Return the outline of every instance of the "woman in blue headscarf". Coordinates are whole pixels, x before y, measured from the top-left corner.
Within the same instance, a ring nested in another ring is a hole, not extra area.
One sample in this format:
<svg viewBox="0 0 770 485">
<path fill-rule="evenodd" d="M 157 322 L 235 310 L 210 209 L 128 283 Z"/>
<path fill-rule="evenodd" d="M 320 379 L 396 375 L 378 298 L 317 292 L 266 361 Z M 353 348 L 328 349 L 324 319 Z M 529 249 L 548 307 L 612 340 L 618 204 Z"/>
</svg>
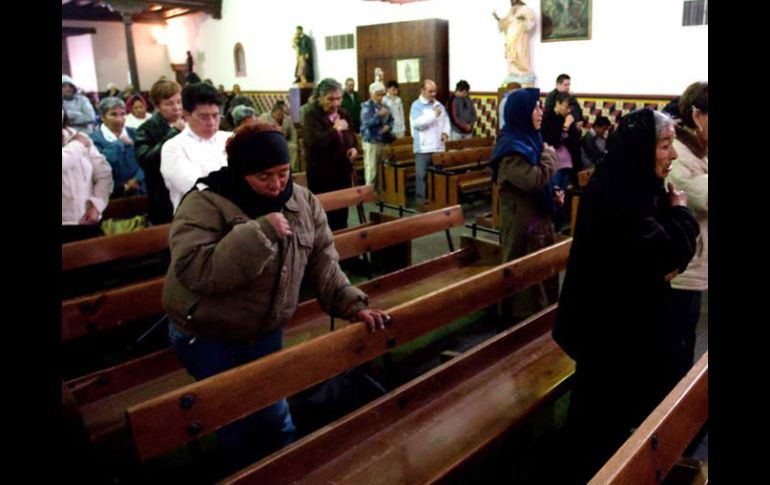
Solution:
<svg viewBox="0 0 770 485">
<path fill-rule="evenodd" d="M 554 193 L 549 183 L 557 169 L 558 160 L 552 147 L 544 143 L 540 131 L 543 113 L 539 97 L 539 90 L 535 88 L 518 89 L 508 96 L 504 110 L 505 125 L 498 136 L 491 163 L 500 198 L 501 232 L 504 261 L 510 261 L 554 243 L 554 230 L 551 219 L 554 208 Z M 502 303 L 501 313 L 515 321 L 523 319 L 557 300 L 558 283 L 554 280 L 545 282 L 518 293 Z"/>
</svg>

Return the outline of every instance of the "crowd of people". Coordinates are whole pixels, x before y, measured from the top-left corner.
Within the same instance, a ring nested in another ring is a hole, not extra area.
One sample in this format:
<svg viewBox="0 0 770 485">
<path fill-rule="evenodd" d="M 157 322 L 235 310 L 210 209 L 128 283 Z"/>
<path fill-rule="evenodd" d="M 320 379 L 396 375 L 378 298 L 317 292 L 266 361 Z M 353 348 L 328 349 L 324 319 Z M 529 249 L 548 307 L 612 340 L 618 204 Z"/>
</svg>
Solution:
<svg viewBox="0 0 770 485">
<path fill-rule="evenodd" d="M 360 136 L 366 183 L 375 186 L 384 146 L 407 134 L 405 112 L 397 82 L 376 80 L 368 88 L 369 98 L 362 102 L 351 77 L 342 84 L 331 78 L 319 80 L 302 112 L 302 140 L 306 159 L 307 189 L 292 182 L 291 173 L 298 171 L 298 133 L 282 100 L 262 114 L 237 85 L 229 95 L 207 82 L 178 83 L 162 78 L 151 87 L 148 100 L 130 86 L 121 92 L 111 84 L 95 107 L 69 76 L 62 75 L 62 226 L 64 242 L 98 235 L 100 218 L 111 198 L 147 194 L 149 224 L 171 223 L 171 260 L 162 297 L 170 318 L 169 337 L 182 365 L 199 380 L 281 349 L 283 325 L 296 310 L 301 280 L 306 279 L 330 314 L 365 321 L 372 331 L 383 328 L 387 314 L 368 308 L 366 294 L 352 286 L 340 268 L 331 232 L 347 226 L 348 208 L 324 212 L 315 195 L 352 186 Z M 645 108 L 624 115 L 616 125 L 598 115 L 589 129 L 570 86 L 570 77 L 562 73 L 542 103 L 539 89 L 509 85 L 500 110 L 500 128 L 490 162 L 500 201 L 502 256 L 506 262 L 553 244 L 564 222 L 565 192 L 577 186 L 576 172 L 591 167 L 595 171 L 581 198 L 571 251 L 561 292 L 556 276 L 502 301 L 499 312 L 515 323 L 558 301 L 554 340 L 577 362 L 566 432 L 575 450 L 566 483 L 583 483 L 599 468 L 692 366 L 702 294 L 708 287 L 708 83 L 694 83 L 684 91 L 671 115 Z M 460 80 L 446 106 L 437 99 L 438 85 L 431 79 L 421 80 L 419 97 L 409 106 L 408 121 L 415 160 L 415 200 L 419 210 L 426 205 L 426 175 L 433 153 L 445 151 L 447 140 L 473 137 L 477 117 L 468 82 Z M 235 461 L 243 462 L 245 449 L 272 450 L 292 442 L 295 428 L 285 399 L 238 424 L 220 430 L 218 437 Z"/>
</svg>

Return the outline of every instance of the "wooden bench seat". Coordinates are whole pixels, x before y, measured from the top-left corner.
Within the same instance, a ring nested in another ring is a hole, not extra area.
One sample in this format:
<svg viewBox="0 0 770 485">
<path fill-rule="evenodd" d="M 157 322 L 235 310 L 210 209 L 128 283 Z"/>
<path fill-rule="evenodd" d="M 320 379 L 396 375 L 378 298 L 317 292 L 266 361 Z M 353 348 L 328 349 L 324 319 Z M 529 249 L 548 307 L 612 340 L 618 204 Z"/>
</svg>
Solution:
<svg viewBox="0 0 770 485">
<path fill-rule="evenodd" d="M 114 437 L 105 432 L 118 433 L 125 428 L 125 409 L 193 382 L 193 378 L 180 366 L 172 349 L 165 349 L 144 358 L 88 375 L 66 383 L 78 401 L 85 404 L 81 410 L 88 431 L 96 442 Z M 463 280 L 493 267 L 499 263 L 499 248 L 480 240 L 465 248 L 427 262 L 358 285 L 368 295 L 371 307 L 389 308 L 441 289 L 454 282 Z M 301 304 L 293 319 L 285 327 L 284 346 L 288 348 L 321 336 L 330 332 L 330 318 L 323 312 L 315 299 Z M 336 319 L 335 330 L 351 325 L 349 321 Z"/>
<path fill-rule="evenodd" d="M 88 423 L 98 423 L 98 428 L 88 431 L 98 438 L 106 421 L 111 423 L 108 429 L 115 432 L 124 426 L 123 408 L 115 407 L 114 402 L 135 404 L 178 387 L 186 374 L 177 361 L 172 349 L 165 349 L 154 354 L 68 381 L 66 385 L 81 405 L 102 401 L 99 405 L 83 408 L 82 413 L 96 413 L 98 418 L 83 418 Z M 477 273 L 498 263 L 501 257 L 498 246 L 486 244 L 482 241 L 465 241 L 466 247 L 430 261 L 370 281 L 358 286 L 369 295 L 371 306 L 386 307 L 444 287 L 450 282 Z M 395 244 L 439 230 L 463 224 L 462 212 L 458 206 L 449 210 L 415 216 L 407 219 L 401 219 L 335 237 L 335 245 L 342 256 L 349 256 Z M 315 299 L 300 304 L 294 318 L 286 325 L 284 339 L 287 347 L 329 332 L 329 316 L 324 313 Z M 159 305 L 163 282 L 159 280 L 155 305 Z M 337 328 L 346 327 L 347 321 L 337 321 Z M 111 416 L 111 420 L 105 418 L 105 413 Z M 417 222 L 409 224 L 409 219 Z"/>
<path fill-rule="evenodd" d="M 268 483 L 274 484 L 303 483 L 388 484 L 397 483 L 433 483 L 443 478 L 522 422 L 536 410 L 563 392 L 570 376 L 574 373 L 574 363 L 551 338 L 550 331 L 555 320 L 556 305 L 543 311 L 347 416 L 224 480 L 227 484 Z"/>
<path fill-rule="evenodd" d="M 397 346 L 408 342 L 439 328 L 455 319 L 491 305 L 506 296 L 552 276 L 565 267 L 571 241 L 565 241 L 455 283 L 388 310 L 393 319 L 387 330 L 370 334 L 363 323 L 357 323 L 275 353 L 258 360 L 190 385 L 130 408 L 126 411 L 139 459 L 146 460 L 171 450 L 287 396 L 295 394 L 337 374 L 380 356 Z M 180 399 L 192 404 L 180 407 Z"/>
<path fill-rule="evenodd" d="M 62 272 L 79 269 L 104 263 L 135 258 L 162 251 L 168 248 L 168 235 L 170 228 L 170 224 L 164 224 L 143 229 L 132 233 L 94 238 L 68 243 L 62 245 Z M 359 186 L 321 194 L 317 196 L 324 210 L 331 210 L 374 201 L 374 192 L 371 186 Z"/>
<path fill-rule="evenodd" d="M 492 189 L 491 170 L 487 165 L 492 153 L 492 146 L 469 148 L 432 154 L 432 166 L 428 168 L 427 177 L 427 192 L 429 208 L 433 210 L 459 203 L 461 194 L 475 191 Z"/>
</svg>

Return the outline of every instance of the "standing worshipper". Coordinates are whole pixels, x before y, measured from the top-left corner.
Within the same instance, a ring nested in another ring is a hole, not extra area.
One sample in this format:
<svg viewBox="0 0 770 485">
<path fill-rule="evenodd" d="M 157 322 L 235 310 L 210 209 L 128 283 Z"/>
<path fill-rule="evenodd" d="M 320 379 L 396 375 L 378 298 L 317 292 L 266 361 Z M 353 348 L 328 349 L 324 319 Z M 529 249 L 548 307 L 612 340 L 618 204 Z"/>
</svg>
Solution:
<svg viewBox="0 0 770 485">
<path fill-rule="evenodd" d="M 413 149 L 415 156 L 416 177 L 415 181 L 416 203 L 419 210 L 425 210 L 427 202 L 426 176 L 428 167 L 432 164 L 432 154 L 445 151 L 445 143 L 449 140 L 450 123 L 446 108 L 436 99 L 437 87 L 434 81 L 426 79 L 421 82 L 421 94 L 412 104 L 410 108 L 410 124 L 413 140 Z"/>
<path fill-rule="evenodd" d="M 367 296 L 351 284 L 340 268 L 333 238 L 318 199 L 305 188 L 292 183 L 285 137 L 274 126 L 255 121 L 237 128 L 227 145 L 227 165 L 195 181 L 194 187 L 183 198 L 170 228 L 171 259 L 163 290 L 163 304 L 169 316 L 169 340 L 181 363 L 196 380 L 201 380 L 281 350 L 283 346 L 283 327 L 296 312 L 302 281 L 312 288 L 323 308 L 336 317 L 365 322 L 371 332 L 383 328 L 388 317 L 381 311 L 367 308 Z M 286 398 L 216 432 L 232 468 L 240 468 L 294 441 L 295 428 Z"/>
<path fill-rule="evenodd" d="M 62 107 L 62 226 L 61 233 L 63 243 L 102 235 L 99 224 L 102 214 L 108 203 L 114 185 L 110 166 L 103 155 L 98 151 L 88 136 L 70 127 L 64 107 Z"/>
<path fill-rule="evenodd" d="M 169 193 L 160 171 L 161 159 L 161 151 L 164 144 L 185 129 L 186 124 L 182 117 L 182 109 L 181 88 L 179 84 L 173 81 L 165 80 L 159 80 L 151 88 L 150 97 L 156 109 L 151 118 L 142 124 L 136 131 L 135 150 L 136 157 L 145 174 L 145 179 L 148 195 L 148 221 L 154 225 L 167 223 L 171 221 L 173 214 L 173 206 L 170 200 Z"/>
<path fill-rule="evenodd" d="M 673 145 L 675 133 L 673 120 L 664 114 L 643 108 L 625 115 L 608 140 L 608 152 L 598 165 L 580 202 L 575 230 L 552 337 L 576 363 L 566 428 L 571 460 L 564 468 L 573 475 L 557 483 L 586 483 L 628 438 L 682 377 L 670 339 L 672 323 L 670 319 L 671 279 L 684 271 L 695 253 L 699 226 L 687 206 L 687 195 L 669 183 L 667 192 L 663 184 L 677 155 Z"/>
<path fill-rule="evenodd" d="M 98 150 L 105 156 L 111 167 L 114 187 L 111 197 L 120 197 L 147 193 L 144 182 L 145 176 L 135 157 L 135 130 L 125 126 L 125 103 L 117 97 L 106 97 L 99 103 L 99 111 L 102 123 L 90 136 Z"/>
<path fill-rule="evenodd" d="M 394 121 L 392 131 L 393 135 L 397 138 L 403 137 L 405 134 L 405 121 L 403 105 L 401 98 L 399 96 L 399 87 L 398 82 L 394 80 L 391 80 L 386 83 L 386 95 L 383 99 L 383 102 L 389 109 Z"/>
<path fill-rule="evenodd" d="M 379 82 L 374 82 L 369 86 L 370 98 L 362 105 L 361 114 L 363 149 L 364 153 L 365 183 L 376 189 L 378 167 L 383 155 L 383 144 L 388 140 L 392 140 L 393 118 L 389 110 L 382 102 L 385 92 L 385 86 Z"/>
<path fill-rule="evenodd" d="M 551 217 L 555 207 L 555 196 L 550 181 L 557 169 L 558 159 L 553 148 L 544 142 L 540 131 L 543 117 L 538 88 L 523 88 L 512 93 L 508 96 L 505 108 L 505 125 L 497 139 L 490 163 L 499 192 L 503 261 L 508 262 L 555 243 L 555 237 Z M 556 301 L 558 294 L 558 277 L 554 277 L 517 293 L 501 302 L 500 313 L 507 323 L 515 323 L 528 317 Z"/>
<path fill-rule="evenodd" d="M 304 118 L 303 135 L 307 164 L 307 172 L 308 188 L 315 194 L 343 189 L 351 186 L 353 163 L 358 154 L 356 147 L 357 143 L 350 117 L 341 107 L 342 87 L 335 79 L 326 78 L 317 85 L 314 94 L 314 100 Z M 347 227 L 348 207 L 328 212 L 329 226 L 333 231 Z"/>
<path fill-rule="evenodd" d="M 678 155 L 666 180 L 687 193 L 687 205 L 698 222 L 700 230 L 700 237 L 697 242 L 696 253 L 686 270 L 671 281 L 672 291 L 672 320 L 675 325 L 675 345 L 679 349 L 680 361 L 680 374 L 684 375 L 694 363 L 695 354 L 696 329 L 700 315 L 703 292 L 708 290 L 708 83 L 697 82 L 690 85 L 679 99 L 681 126 L 677 126 L 674 147 Z"/>
<path fill-rule="evenodd" d="M 164 144 L 161 151 L 161 161 L 160 170 L 169 193 L 170 199 L 175 211 L 184 194 L 192 188 L 196 180 L 226 165 L 227 161 L 225 150 L 226 140 L 231 136 L 230 132 L 219 130 L 220 122 L 220 109 L 223 101 L 214 87 L 205 83 L 194 83 L 186 86 L 182 91 L 182 106 L 187 125 L 181 133 Z"/>
<path fill-rule="evenodd" d="M 355 89 L 355 81 L 351 78 L 347 78 L 345 82 L 345 89 L 343 96 L 341 107 L 346 111 L 352 122 L 352 128 L 355 133 L 360 133 L 361 104 L 361 100 L 358 93 Z"/>
<path fill-rule="evenodd" d="M 93 129 L 96 116 L 93 106 L 87 97 L 82 94 L 77 93 L 77 88 L 72 78 L 66 75 L 62 75 L 62 101 L 70 125 L 74 130 L 90 133 Z"/>
</svg>

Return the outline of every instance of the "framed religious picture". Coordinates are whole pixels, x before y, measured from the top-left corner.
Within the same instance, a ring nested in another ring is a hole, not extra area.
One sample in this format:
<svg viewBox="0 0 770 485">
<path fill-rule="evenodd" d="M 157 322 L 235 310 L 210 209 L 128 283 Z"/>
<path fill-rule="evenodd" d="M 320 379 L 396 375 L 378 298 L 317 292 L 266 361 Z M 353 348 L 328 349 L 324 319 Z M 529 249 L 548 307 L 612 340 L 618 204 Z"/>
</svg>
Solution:
<svg viewBox="0 0 770 485">
<path fill-rule="evenodd" d="M 591 39 L 591 0 L 541 0 L 541 14 L 542 18 L 541 39 L 544 42 L 583 40 Z"/>
<path fill-rule="evenodd" d="M 397 60 L 397 79 L 398 83 L 415 83 L 420 81 L 420 59 L 418 58 L 411 59 Z"/>
</svg>

